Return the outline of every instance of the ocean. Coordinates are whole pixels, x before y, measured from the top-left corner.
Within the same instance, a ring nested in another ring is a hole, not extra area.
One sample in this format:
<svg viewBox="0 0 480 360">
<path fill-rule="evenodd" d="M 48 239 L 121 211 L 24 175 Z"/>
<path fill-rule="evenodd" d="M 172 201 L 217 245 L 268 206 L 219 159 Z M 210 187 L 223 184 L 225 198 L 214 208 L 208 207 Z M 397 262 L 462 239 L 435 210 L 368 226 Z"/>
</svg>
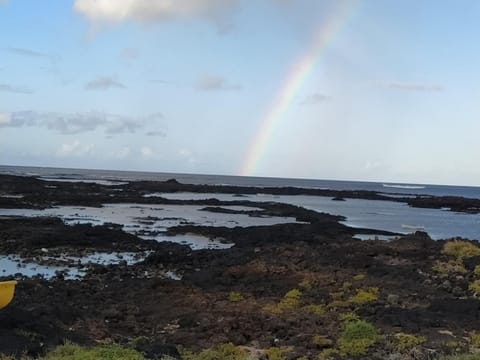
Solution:
<svg viewBox="0 0 480 360">
<path fill-rule="evenodd" d="M 411 184 L 376 182 L 329 180 L 262 177 L 193 174 L 150 172 L 103 170 L 33 167 L 9 166 L 0 165 L 0 174 L 24 175 L 48 178 L 83 180 L 101 180 L 134 181 L 142 180 L 151 181 L 164 181 L 170 179 L 175 179 L 181 183 L 194 184 L 270 187 L 282 187 L 289 186 L 296 187 L 341 190 L 364 190 L 390 194 L 420 194 L 438 196 L 461 196 L 469 198 L 480 198 L 480 187 L 419 184 Z"/>
<path fill-rule="evenodd" d="M 162 180 L 175 179 L 182 183 L 197 184 L 269 187 L 281 187 L 288 186 L 310 188 L 342 190 L 367 190 L 387 194 L 391 196 L 406 195 L 461 196 L 469 198 L 480 198 L 480 187 L 455 186 L 351 181 L 320 180 L 212 175 L 164 173 L 56 168 L 0 166 L 0 174 L 5 174 L 34 176 L 51 181 L 91 181 L 108 184 L 124 181 L 147 180 Z M 299 195 L 293 196 L 275 196 L 262 193 L 247 196 L 241 200 L 249 200 L 257 202 L 272 201 L 292 204 L 316 211 L 345 216 L 347 226 L 385 230 L 400 233 L 406 233 L 418 230 L 426 231 L 433 239 L 444 239 L 459 237 L 480 240 L 480 214 L 457 213 L 443 209 L 434 209 L 412 208 L 405 204 L 391 201 L 379 201 L 356 199 L 348 199 L 344 202 L 332 201 L 327 197 Z M 217 198 L 221 200 L 232 200 L 229 194 L 207 194 L 177 193 L 175 194 L 151 194 L 159 196 L 181 199 Z M 219 224 L 229 221 L 240 226 L 249 226 L 256 225 L 248 219 L 235 218 L 237 219 L 210 219 Z M 186 215 L 193 210 L 185 208 Z M 3 214 L 8 214 L 10 210 L 4 210 Z M 103 221 L 97 217 L 96 221 Z"/>
</svg>

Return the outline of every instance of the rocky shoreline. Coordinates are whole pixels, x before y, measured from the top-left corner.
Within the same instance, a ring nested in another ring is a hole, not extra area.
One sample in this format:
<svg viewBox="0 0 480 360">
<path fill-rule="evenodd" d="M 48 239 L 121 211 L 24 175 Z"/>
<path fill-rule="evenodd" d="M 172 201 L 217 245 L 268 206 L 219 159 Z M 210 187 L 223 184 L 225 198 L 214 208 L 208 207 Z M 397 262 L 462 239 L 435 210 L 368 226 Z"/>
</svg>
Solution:
<svg viewBox="0 0 480 360">
<path fill-rule="evenodd" d="M 192 233 L 234 244 L 230 249 L 194 250 L 185 245 L 144 240 L 125 232 L 115 224 L 70 226 L 55 218 L 4 217 L 0 219 L 0 255 L 15 255 L 55 265 L 58 256 L 82 256 L 98 252 L 137 253 L 139 261 L 131 264 L 124 261 L 109 265 L 95 264 L 86 265 L 82 279 L 69 280 L 60 272 L 50 280 L 15 276 L 19 281 L 14 300 L 7 308 L 0 310 L 0 354 L 28 355 L 36 356 L 65 341 L 89 345 L 101 342 L 113 342 L 135 347 L 153 360 L 167 354 L 180 359 L 179 347 L 195 351 L 229 343 L 259 352 L 273 348 L 282 350 L 285 359 L 347 358 L 351 359 L 435 359 L 445 354 L 463 353 L 476 348 L 475 337 L 480 330 L 480 304 L 474 284 L 479 279 L 480 249 L 477 242 L 464 240 L 434 241 L 423 231 L 407 236 L 368 229 L 353 229 L 341 223 L 342 217 L 319 213 L 292 205 L 268 203 L 252 203 L 239 197 L 236 201 L 151 199 L 143 195 L 156 192 L 187 192 L 244 194 L 257 193 L 259 189 L 178 184 L 174 179 L 166 182 L 134 182 L 114 186 L 80 183 L 47 182 L 28 177 L 0 176 L 0 194 L 10 195 L 0 198 L 0 208 L 46 208 L 58 205 L 99 206 L 104 203 L 121 203 L 201 205 L 211 212 L 224 212 L 222 205 L 248 205 L 262 210 L 235 210 L 250 216 L 293 216 L 299 223 L 244 227 L 176 226 L 167 230 L 170 235 Z M 302 194 L 405 202 L 413 206 L 440 208 L 469 212 L 480 211 L 480 200 L 418 196 L 414 198 L 388 198 L 378 193 L 286 188 L 261 188 L 264 194 Z M 375 329 L 375 339 L 357 354 L 345 342 L 345 329 L 350 325 L 366 322 Z M 394 241 L 358 240 L 354 235 L 361 234 L 398 235 Z M 466 251 L 450 251 L 448 245 L 454 243 Z"/>
</svg>

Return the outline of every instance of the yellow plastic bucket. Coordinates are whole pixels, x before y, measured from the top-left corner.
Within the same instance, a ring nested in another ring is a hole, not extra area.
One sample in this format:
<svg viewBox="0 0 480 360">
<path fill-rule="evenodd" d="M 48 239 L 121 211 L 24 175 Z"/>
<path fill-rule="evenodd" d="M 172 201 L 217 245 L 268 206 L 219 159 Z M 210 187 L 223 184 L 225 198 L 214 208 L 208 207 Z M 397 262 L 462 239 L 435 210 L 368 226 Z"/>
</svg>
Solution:
<svg viewBox="0 0 480 360">
<path fill-rule="evenodd" d="M 3 282 L 0 282 L 0 309 L 3 308 L 9 304 L 13 298 L 14 294 L 15 286 L 18 283 L 15 281 L 7 281 Z"/>
</svg>

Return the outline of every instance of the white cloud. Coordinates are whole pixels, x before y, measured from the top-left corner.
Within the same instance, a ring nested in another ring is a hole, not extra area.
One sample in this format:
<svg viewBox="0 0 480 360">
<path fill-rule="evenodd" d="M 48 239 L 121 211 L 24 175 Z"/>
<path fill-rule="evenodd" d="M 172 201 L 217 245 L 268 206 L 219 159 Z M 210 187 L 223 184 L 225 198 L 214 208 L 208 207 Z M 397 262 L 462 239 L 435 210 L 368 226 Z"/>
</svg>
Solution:
<svg viewBox="0 0 480 360">
<path fill-rule="evenodd" d="M 387 84 L 388 87 L 396 89 L 411 91 L 437 92 L 440 92 L 444 90 L 443 86 L 442 86 L 438 84 L 422 83 L 404 82 L 392 82 Z"/>
<path fill-rule="evenodd" d="M 79 157 L 93 154 L 94 150 L 94 144 L 83 144 L 76 140 L 71 143 L 63 143 L 57 152 L 57 156 L 62 157 L 73 157 L 71 156 Z"/>
<path fill-rule="evenodd" d="M 238 0 L 75 0 L 73 6 L 74 10 L 92 21 L 97 22 L 117 23 L 125 21 L 134 21 L 144 23 L 154 23 L 174 20 L 177 19 L 188 19 L 197 18 L 209 21 L 215 23 L 220 31 L 228 29 L 231 24 L 229 19 L 233 9 L 237 6 Z"/>
<path fill-rule="evenodd" d="M 141 147 L 140 151 L 143 157 L 147 158 L 152 156 L 153 155 L 153 151 L 152 148 L 146 146 L 142 146 L 144 147 Z"/>
<path fill-rule="evenodd" d="M 0 127 L 4 126 L 8 126 L 11 122 L 12 118 L 11 113 L 1 112 L 0 113 Z"/>
<path fill-rule="evenodd" d="M 199 80 L 196 85 L 196 89 L 203 91 L 215 91 L 236 90 L 241 90 L 242 86 L 238 84 L 233 84 L 229 83 L 226 79 L 220 76 L 214 75 L 209 75 L 211 76 L 206 76 L 200 79 Z"/>
<path fill-rule="evenodd" d="M 106 90 L 113 89 L 118 88 L 116 89 L 121 89 L 125 88 L 125 85 L 118 81 L 115 77 L 107 76 L 100 76 L 90 81 L 85 85 L 85 89 L 90 90 Z"/>
</svg>

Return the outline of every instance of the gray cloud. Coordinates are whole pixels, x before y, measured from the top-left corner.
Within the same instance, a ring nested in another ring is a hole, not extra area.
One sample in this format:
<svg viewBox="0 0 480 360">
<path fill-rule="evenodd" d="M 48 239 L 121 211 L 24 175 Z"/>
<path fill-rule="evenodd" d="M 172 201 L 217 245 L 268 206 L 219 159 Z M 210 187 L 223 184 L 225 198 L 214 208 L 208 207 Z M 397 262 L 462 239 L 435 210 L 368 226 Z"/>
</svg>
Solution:
<svg viewBox="0 0 480 360">
<path fill-rule="evenodd" d="M 145 127 L 144 123 L 137 120 L 138 119 L 133 119 L 125 117 L 118 117 L 115 121 L 109 124 L 106 129 L 106 134 L 120 134 L 126 132 L 133 133 L 137 130 L 141 129 Z"/>
<path fill-rule="evenodd" d="M 33 92 L 34 91 L 30 89 L 22 86 L 18 86 L 6 84 L 0 84 L 0 92 L 6 92 L 22 94 L 32 94 Z"/>
<path fill-rule="evenodd" d="M 126 88 L 124 84 L 121 83 L 113 77 L 107 76 L 100 76 L 90 81 L 85 85 L 85 89 L 90 90 L 106 90 L 118 88 L 116 89 L 122 89 Z"/>
<path fill-rule="evenodd" d="M 328 96 L 317 93 L 315 93 L 306 97 L 303 101 L 298 104 L 301 105 L 316 105 L 320 103 L 322 103 L 330 99 Z"/>
<path fill-rule="evenodd" d="M 166 137 L 166 132 L 162 131 L 150 131 L 146 133 L 147 136 L 156 137 Z"/>
<path fill-rule="evenodd" d="M 421 83 L 399 82 L 392 82 L 387 84 L 388 87 L 395 89 L 410 91 L 436 92 L 440 92 L 444 91 L 444 90 L 443 86 L 437 84 Z"/>
<path fill-rule="evenodd" d="M 195 86 L 197 90 L 206 91 L 219 91 L 238 90 L 242 89 L 242 86 L 237 84 L 232 84 L 228 83 L 226 79 L 220 76 L 213 75 L 211 76 L 206 76 L 202 78 L 197 82 Z"/>
<path fill-rule="evenodd" d="M 95 22 L 118 23 L 126 21 L 133 21 L 143 23 L 158 23 L 181 19 L 199 19 L 214 23 L 217 27 L 218 31 L 222 33 L 228 31 L 231 27 L 231 17 L 234 10 L 239 2 L 239 0 L 184 0 L 180 1 L 176 0 L 132 0 L 128 1 L 108 0 L 75 0 L 73 6 L 74 10 L 88 19 Z"/>
<path fill-rule="evenodd" d="M 127 133 L 132 133 L 150 126 L 158 126 L 158 120 L 161 119 L 160 114 L 153 114 L 141 117 L 131 117 L 119 115 L 97 112 L 73 113 L 42 112 L 30 111 L 21 111 L 10 113 L 0 113 L 0 128 L 41 127 L 67 135 L 76 134 L 100 130 L 109 135 Z"/>
</svg>

